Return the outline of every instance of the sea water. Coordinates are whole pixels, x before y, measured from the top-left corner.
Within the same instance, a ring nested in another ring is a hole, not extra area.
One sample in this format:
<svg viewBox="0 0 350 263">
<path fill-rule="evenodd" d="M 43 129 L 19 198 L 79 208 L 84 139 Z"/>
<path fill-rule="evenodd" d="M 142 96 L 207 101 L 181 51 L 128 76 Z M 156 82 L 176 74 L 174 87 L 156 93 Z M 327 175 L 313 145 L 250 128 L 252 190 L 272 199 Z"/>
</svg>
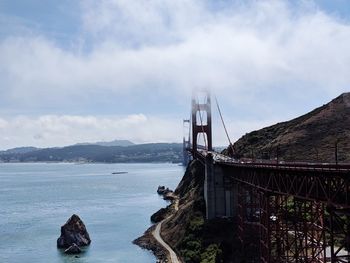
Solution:
<svg viewBox="0 0 350 263">
<path fill-rule="evenodd" d="M 165 185 L 174 189 L 183 176 L 184 168 L 175 164 L 106 164 L 32 163 L 30 164 L 0 164 L 0 263 L 37 263 L 41 262 L 50 263 L 86 263 L 107 262 L 129 263 L 152 263 L 156 260 L 151 253 L 132 244 L 133 240 L 142 234 L 151 224 L 149 219 L 151 214 L 167 204 L 156 193 L 157 185 Z M 60 228 L 74 212 L 79 215 L 84 222 L 92 240 L 91 244 L 78 258 L 73 255 L 67 255 L 56 248 L 56 241 L 60 234 Z"/>
</svg>

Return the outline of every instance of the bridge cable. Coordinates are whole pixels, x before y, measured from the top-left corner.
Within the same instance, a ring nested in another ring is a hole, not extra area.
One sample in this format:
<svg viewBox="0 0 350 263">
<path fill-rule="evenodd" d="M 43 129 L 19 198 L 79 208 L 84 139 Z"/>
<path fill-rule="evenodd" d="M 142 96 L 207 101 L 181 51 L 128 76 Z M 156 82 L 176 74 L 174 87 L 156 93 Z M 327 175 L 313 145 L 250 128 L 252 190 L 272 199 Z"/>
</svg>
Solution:
<svg viewBox="0 0 350 263">
<path fill-rule="evenodd" d="M 216 96 L 214 94 L 214 96 L 216 103 L 217 107 L 221 120 L 221 121 L 223 125 L 223 127 L 225 131 L 227 138 L 229 142 L 230 147 L 232 151 L 233 154 L 234 152 L 233 145 L 230 138 L 225 124 L 221 111 L 218 101 Z"/>
</svg>

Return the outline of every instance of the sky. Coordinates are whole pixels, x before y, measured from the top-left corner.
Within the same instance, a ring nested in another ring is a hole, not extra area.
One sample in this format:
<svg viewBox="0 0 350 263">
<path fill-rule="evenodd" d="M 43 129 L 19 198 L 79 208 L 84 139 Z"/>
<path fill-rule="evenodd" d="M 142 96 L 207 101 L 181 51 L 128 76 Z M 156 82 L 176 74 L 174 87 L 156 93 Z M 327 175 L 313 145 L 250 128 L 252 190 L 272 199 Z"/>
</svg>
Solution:
<svg viewBox="0 0 350 263">
<path fill-rule="evenodd" d="M 232 141 L 248 132 L 296 117 L 328 102 L 350 88 L 350 0 L 283 0 L 279 1 L 227 0 L 58 0 L 0 0 L 0 150 L 21 146 L 49 147 L 104 140 L 127 139 L 137 143 L 156 142 L 181 142 L 183 134 L 182 119 L 189 117 L 192 89 L 209 89 L 218 99 Z M 213 145 L 228 145 L 227 140 L 214 104 L 213 108 Z"/>
</svg>

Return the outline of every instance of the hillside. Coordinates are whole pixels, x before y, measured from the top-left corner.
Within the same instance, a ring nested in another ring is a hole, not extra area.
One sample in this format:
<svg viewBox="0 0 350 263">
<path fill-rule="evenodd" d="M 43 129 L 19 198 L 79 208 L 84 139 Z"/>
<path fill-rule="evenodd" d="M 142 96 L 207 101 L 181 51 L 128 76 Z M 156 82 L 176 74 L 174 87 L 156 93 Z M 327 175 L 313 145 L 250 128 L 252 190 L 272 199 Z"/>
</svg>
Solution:
<svg viewBox="0 0 350 263">
<path fill-rule="evenodd" d="M 112 141 L 104 141 L 89 143 L 91 142 L 80 143 L 74 144 L 77 145 L 92 145 L 109 146 L 128 146 L 135 145 L 134 143 L 128 140 L 114 140 Z"/>
<path fill-rule="evenodd" d="M 76 145 L 59 148 L 34 149 L 31 151 L 20 151 L 0 152 L 0 161 L 5 162 L 85 162 L 104 162 L 108 163 L 129 162 L 175 162 L 177 163 L 182 161 L 182 144 L 172 143 L 154 143 L 152 144 L 145 144 L 126 146 L 112 146 L 90 145 Z"/>
<path fill-rule="evenodd" d="M 14 148 L 3 151 L 0 151 L 0 155 L 9 154 L 23 154 L 28 152 L 32 152 L 38 150 L 39 150 L 39 148 L 33 147 L 16 147 L 18 148 Z"/>
<path fill-rule="evenodd" d="M 289 121 L 276 124 L 247 134 L 234 143 L 235 157 L 242 158 L 273 159 L 277 157 L 281 160 L 290 161 L 332 162 L 335 162 L 335 145 L 338 140 L 338 158 L 339 162 L 350 162 L 350 93 L 344 93 L 327 104 L 320 107 L 302 116 Z"/>
</svg>

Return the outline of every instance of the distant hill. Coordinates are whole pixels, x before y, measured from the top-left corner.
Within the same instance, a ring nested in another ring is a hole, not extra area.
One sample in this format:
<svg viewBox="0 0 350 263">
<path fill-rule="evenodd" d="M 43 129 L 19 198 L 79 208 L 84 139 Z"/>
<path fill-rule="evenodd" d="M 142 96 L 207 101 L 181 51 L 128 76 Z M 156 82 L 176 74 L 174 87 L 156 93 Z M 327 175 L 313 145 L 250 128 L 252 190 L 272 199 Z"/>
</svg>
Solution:
<svg viewBox="0 0 350 263">
<path fill-rule="evenodd" d="M 101 141 L 103 142 L 87 143 L 79 143 L 75 145 L 92 145 L 109 146 L 124 146 L 124 147 L 128 146 L 135 145 L 134 143 L 128 140 L 112 140 L 114 141 L 107 142 Z"/>
<path fill-rule="evenodd" d="M 176 143 L 155 143 L 151 144 L 143 144 L 127 146 L 112 146 L 90 145 L 76 145 L 59 148 L 36 149 L 32 151 L 22 152 L 3 152 L 0 156 L 0 161 L 5 162 L 103 162 L 110 163 L 133 162 L 173 162 L 178 163 L 182 161 L 182 144 Z"/>
<path fill-rule="evenodd" d="M 16 147 L 18 148 L 9 149 L 5 151 L 0 151 L 0 155 L 9 154 L 22 154 L 34 151 L 39 150 L 39 148 L 31 147 Z"/>
<path fill-rule="evenodd" d="M 350 93 L 344 93 L 327 104 L 320 107 L 304 115 L 293 120 L 276 124 L 247 134 L 234 143 L 235 155 L 236 157 L 272 159 L 278 156 L 281 160 L 292 161 L 335 162 L 335 145 L 338 140 L 338 160 L 341 162 L 350 162 Z"/>
</svg>

